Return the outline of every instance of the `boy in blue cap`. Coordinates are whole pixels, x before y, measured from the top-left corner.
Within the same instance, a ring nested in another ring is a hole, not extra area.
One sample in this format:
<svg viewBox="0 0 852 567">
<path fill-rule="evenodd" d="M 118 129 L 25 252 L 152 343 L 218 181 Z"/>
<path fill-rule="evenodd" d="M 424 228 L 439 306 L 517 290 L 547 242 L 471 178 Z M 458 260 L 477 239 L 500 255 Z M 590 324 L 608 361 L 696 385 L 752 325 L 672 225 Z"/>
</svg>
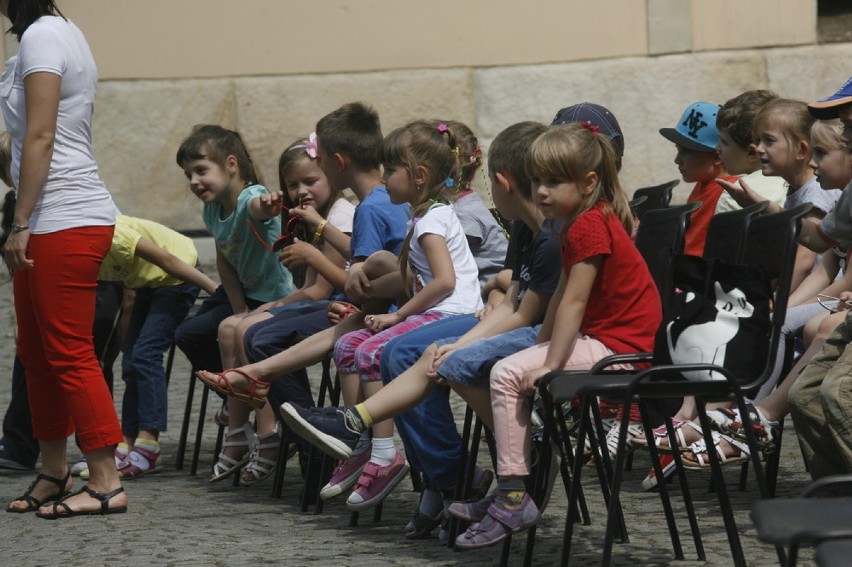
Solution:
<svg viewBox="0 0 852 567">
<path fill-rule="evenodd" d="M 676 144 L 677 150 L 675 160 L 684 181 L 696 183 L 686 202 L 702 201 L 702 205 L 691 216 L 690 224 L 686 234 L 684 254 L 702 256 L 710 219 L 717 213 L 739 209 L 740 207 L 714 179 L 721 178 L 729 181 L 737 178 L 728 175 L 718 153 L 719 135 L 716 126 L 716 117 L 720 107 L 715 104 L 704 102 L 695 102 L 687 108 L 674 128 L 663 128 L 659 130 L 660 134 Z"/>
</svg>

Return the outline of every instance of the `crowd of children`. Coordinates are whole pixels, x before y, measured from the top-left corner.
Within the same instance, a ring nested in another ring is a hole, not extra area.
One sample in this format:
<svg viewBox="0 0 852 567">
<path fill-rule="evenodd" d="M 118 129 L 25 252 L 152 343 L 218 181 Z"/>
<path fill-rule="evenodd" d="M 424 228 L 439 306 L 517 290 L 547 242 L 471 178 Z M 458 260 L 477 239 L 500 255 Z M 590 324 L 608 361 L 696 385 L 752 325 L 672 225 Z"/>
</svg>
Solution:
<svg viewBox="0 0 852 567">
<path fill-rule="evenodd" d="M 228 428 L 209 480 L 218 481 L 240 471 L 240 485 L 260 483 L 274 471 L 281 435 L 288 435 L 305 452 L 311 443 L 339 460 L 320 496 L 326 500 L 348 492 L 346 507 L 358 512 L 379 505 L 414 466 L 425 482 L 420 502 L 405 530 L 406 537 L 427 537 L 451 515 L 472 523 L 456 541 L 458 548 L 483 548 L 538 523 L 540 512 L 524 484 L 531 471 L 531 403 L 539 378 L 557 369 L 586 370 L 608 355 L 651 351 L 662 316 L 661 297 L 641 255 L 631 241 L 637 224 L 619 178 L 625 138 L 613 113 L 598 104 L 582 103 L 560 110 L 550 126 L 528 121 L 511 125 L 495 137 L 488 151 L 487 172 L 495 213 L 490 212 L 475 189 L 483 153 L 473 132 L 465 124 L 445 119 L 414 120 L 383 137 L 377 112 L 363 103 L 348 103 L 319 120 L 315 131 L 285 148 L 279 160 L 279 189 L 261 186 L 242 136 L 217 125 L 197 126 L 180 146 L 176 160 L 203 206 L 203 221 L 215 240 L 219 287 L 194 267 L 197 257 L 190 241 L 153 222 L 118 216 L 112 248 L 99 277 L 138 291 L 126 334 L 122 374 L 127 385 L 121 413 L 125 442 L 115 450 L 116 467 L 128 479 L 158 470 L 158 434 L 165 429 L 166 396 L 161 357 L 173 339 L 198 371 L 198 378 L 228 399 L 216 417 Z M 659 133 L 677 146 L 675 160 L 684 181 L 695 184 L 687 200 L 702 202 L 691 218 L 684 252 L 702 256 L 708 226 L 714 214 L 769 200 L 768 212 L 809 202 L 814 206 L 803 222 L 785 333 L 794 335 L 804 328 L 807 351 L 788 378 L 771 380 L 752 401 L 757 422 L 770 442 L 779 417 L 791 411 L 813 476 L 852 471 L 852 440 L 844 434 L 849 410 L 838 401 L 846 386 L 845 347 L 851 336 L 843 301 L 852 299 L 852 279 L 844 271 L 852 244 L 852 141 L 852 79 L 831 98 L 807 105 L 762 89 L 743 93 L 720 105 L 700 101 L 688 106 L 674 126 Z M 495 473 L 477 467 L 473 477 L 474 501 L 451 503 L 462 448 L 448 400 L 451 391 L 462 397 L 495 435 L 497 488 L 489 491 Z M 741 460 L 749 449 L 729 433 L 740 416 L 722 405 L 710 412 L 726 433 L 706 442 L 695 424 L 695 406 L 687 398 L 673 418 L 686 465 L 702 467 L 710 449 L 726 460 Z M 331 354 L 340 377 L 342 407 L 316 409 L 305 369 Z M 665 427 L 646 433 L 631 415 L 628 444 L 669 443 Z M 184 320 L 200 288 L 209 293 L 196 315 Z M 9 505 L 10 512 L 34 509 L 27 495 Z M 394 446 L 394 423 L 406 450 Z M 346 187 L 356 196 L 354 205 L 342 193 Z M 303 272 L 299 288 L 293 280 L 297 269 Z M 652 471 L 643 486 L 656 485 Z"/>
</svg>

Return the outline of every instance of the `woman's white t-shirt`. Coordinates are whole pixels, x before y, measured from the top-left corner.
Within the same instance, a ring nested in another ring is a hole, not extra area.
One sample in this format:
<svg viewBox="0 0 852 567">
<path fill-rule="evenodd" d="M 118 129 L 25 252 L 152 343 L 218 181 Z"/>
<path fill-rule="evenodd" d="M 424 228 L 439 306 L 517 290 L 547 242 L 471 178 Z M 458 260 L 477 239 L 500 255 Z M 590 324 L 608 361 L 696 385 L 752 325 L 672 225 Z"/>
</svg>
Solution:
<svg viewBox="0 0 852 567">
<path fill-rule="evenodd" d="M 12 179 L 17 189 L 19 179 L 22 145 L 26 129 L 24 79 L 32 73 L 45 72 L 61 76 L 60 98 L 53 153 L 46 182 L 29 221 L 31 233 L 47 233 L 83 226 L 107 226 L 115 224 L 116 208 L 98 173 L 91 142 L 91 122 L 98 76 L 93 57 L 83 34 L 73 23 L 57 16 L 42 16 L 23 33 L 18 54 L 7 61 L 0 79 L 0 103 L 5 123 L 12 140 Z"/>
<path fill-rule="evenodd" d="M 478 269 L 457 215 L 451 205 L 433 205 L 423 217 L 415 221 L 409 256 L 409 263 L 414 275 L 413 285 L 415 294 L 434 278 L 425 254 L 418 240 L 423 234 L 436 234 L 444 237 L 452 260 L 456 278 L 456 286 L 451 294 L 427 310 L 447 313 L 460 314 L 472 313 L 482 307 Z"/>
</svg>

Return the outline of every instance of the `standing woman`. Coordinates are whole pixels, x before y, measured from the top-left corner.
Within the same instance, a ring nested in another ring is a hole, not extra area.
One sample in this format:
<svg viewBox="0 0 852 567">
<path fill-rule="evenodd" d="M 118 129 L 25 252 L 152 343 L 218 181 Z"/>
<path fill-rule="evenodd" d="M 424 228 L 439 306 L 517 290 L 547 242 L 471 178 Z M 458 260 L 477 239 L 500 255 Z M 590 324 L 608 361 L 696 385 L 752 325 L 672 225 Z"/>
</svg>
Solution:
<svg viewBox="0 0 852 567">
<path fill-rule="evenodd" d="M 87 514 L 126 512 L 127 500 L 114 463 L 114 446 L 123 440 L 113 403 L 94 353 L 92 335 L 97 271 L 111 244 L 116 213 L 115 205 L 98 175 L 91 144 L 91 122 L 98 72 L 82 31 L 62 16 L 52 0 L 0 0 L 0 11 L 13 23 L 10 32 L 18 37 L 20 53 L 7 61 L 0 82 L 0 105 L 12 142 L 12 175 L 18 194 L 12 230 L 4 249 L 5 259 L 14 273 L 14 296 L 18 327 L 18 352 L 26 369 L 34 436 L 39 440 L 42 456 L 42 471 L 23 496 L 9 503 L 7 512 L 36 512 L 39 517 L 51 519 Z M 66 456 L 66 440 L 75 431 L 91 472 L 88 486 L 69 494 L 71 486 Z"/>
</svg>

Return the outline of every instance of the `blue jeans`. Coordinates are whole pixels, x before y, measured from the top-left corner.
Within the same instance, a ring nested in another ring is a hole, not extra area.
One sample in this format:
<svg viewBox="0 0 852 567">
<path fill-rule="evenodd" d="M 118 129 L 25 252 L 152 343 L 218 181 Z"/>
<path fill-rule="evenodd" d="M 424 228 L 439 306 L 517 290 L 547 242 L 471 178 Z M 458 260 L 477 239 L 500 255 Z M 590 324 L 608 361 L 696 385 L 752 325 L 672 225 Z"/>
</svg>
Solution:
<svg viewBox="0 0 852 567">
<path fill-rule="evenodd" d="M 269 310 L 273 317 L 251 326 L 247 331 L 244 338 L 244 347 L 249 362 L 255 362 L 266 359 L 295 345 L 307 338 L 331 326 L 326 313 L 329 301 L 302 301 Z M 268 395 L 269 401 L 276 412 L 282 403 L 288 402 L 301 407 L 311 407 L 315 405 L 308 380 L 306 371 L 302 369 L 293 373 L 277 377 L 273 382 Z"/>
<path fill-rule="evenodd" d="M 534 345 L 540 329 L 541 325 L 531 327 L 523 327 L 488 338 L 479 339 L 464 347 L 449 354 L 438 369 L 438 373 L 447 380 L 461 385 L 484 388 L 488 388 L 489 375 L 482 375 L 481 369 L 486 363 L 509 356 Z M 451 343 L 456 340 L 448 338 L 436 341 L 438 345 Z"/>
<path fill-rule="evenodd" d="M 179 285 L 171 285 L 152 289 L 148 288 L 137 290 L 133 308 L 130 316 L 122 361 L 122 378 L 126 384 L 122 405 L 122 432 L 128 436 L 135 436 L 140 430 L 164 432 L 167 427 L 167 384 L 163 362 L 163 355 L 171 347 L 176 330 L 191 309 L 199 293 L 199 287 L 186 283 Z"/>
<path fill-rule="evenodd" d="M 454 488 L 458 474 L 458 468 L 462 451 L 461 440 L 449 402 L 450 389 L 445 386 L 436 386 L 416 407 L 394 418 L 397 430 L 404 444 L 406 456 L 413 467 L 422 474 L 425 483 L 442 491 L 447 491 Z M 436 321 L 393 339 L 387 343 L 381 357 L 381 370 L 383 383 L 387 384 L 413 365 L 433 341 L 449 337 L 459 337 L 475 326 L 479 320 L 472 315 L 460 315 Z"/>
</svg>

